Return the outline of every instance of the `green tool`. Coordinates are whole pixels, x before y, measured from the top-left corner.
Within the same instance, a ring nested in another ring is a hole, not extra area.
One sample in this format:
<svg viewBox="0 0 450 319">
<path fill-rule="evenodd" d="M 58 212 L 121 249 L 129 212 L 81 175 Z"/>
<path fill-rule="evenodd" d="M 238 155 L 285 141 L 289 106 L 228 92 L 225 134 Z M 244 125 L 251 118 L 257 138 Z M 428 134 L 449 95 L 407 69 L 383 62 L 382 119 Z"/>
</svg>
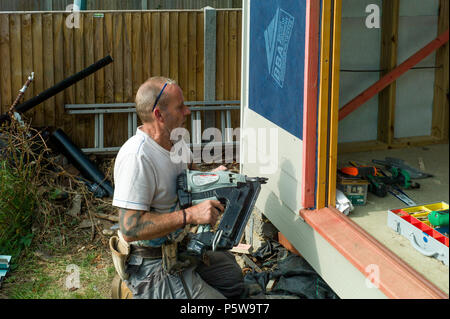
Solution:
<svg viewBox="0 0 450 319">
<path fill-rule="evenodd" d="M 358 176 L 367 179 L 370 183 L 368 188 L 370 192 L 379 197 L 385 197 L 388 192 L 409 206 L 416 206 L 416 203 L 407 196 L 402 190 L 400 186 L 406 189 L 415 188 L 420 188 L 420 184 L 411 181 L 409 172 L 405 170 L 394 167 L 390 168 L 391 177 L 384 173 L 382 169 L 378 168 L 357 165 L 355 161 L 350 161 L 349 163 L 357 170 L 352 170 L 352 167 L 344 168 L 344 172 L 351 173 L 355 176 Z"/>
<path fill-rule="evenodd" d="M 449 210 L 447 209 L 448 210 L 434 211 L 430 212 L 428 215 L 428 219 L 430 223 L 434 226 L 449 226 Z"/>
</svg>

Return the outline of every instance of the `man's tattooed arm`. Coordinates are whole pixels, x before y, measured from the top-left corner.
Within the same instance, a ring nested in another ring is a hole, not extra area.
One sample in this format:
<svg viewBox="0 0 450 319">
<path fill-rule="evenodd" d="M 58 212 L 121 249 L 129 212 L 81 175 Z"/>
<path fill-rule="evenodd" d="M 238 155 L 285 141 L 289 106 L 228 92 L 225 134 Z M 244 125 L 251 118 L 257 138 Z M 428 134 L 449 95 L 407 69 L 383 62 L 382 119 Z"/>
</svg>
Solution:
<svg viewBox="0 0 450 319">
<path fill-rule="evenodd" d="M 126 241 L 149 240 L 164 236 L 174 231 L 183 225 L 183 219 L 182 212 L 178 212 L 167 214 L 160 214 L 142 211 L 130 210 L 119 208 L 119 225 L 121 233 Z"/>
<path fill-rule="evenodd" d="M 150 220 L 144 220 L 144 216 L 145 212 L 139 211 L 128 211 L 121 208 L 119 211 L 119 220 L 120 230 L 124 236 L 128 238 L 137 240 L 140 233 L 145 230 L 145 228 L 149 226 L 155 224 Z"/>
</svg>

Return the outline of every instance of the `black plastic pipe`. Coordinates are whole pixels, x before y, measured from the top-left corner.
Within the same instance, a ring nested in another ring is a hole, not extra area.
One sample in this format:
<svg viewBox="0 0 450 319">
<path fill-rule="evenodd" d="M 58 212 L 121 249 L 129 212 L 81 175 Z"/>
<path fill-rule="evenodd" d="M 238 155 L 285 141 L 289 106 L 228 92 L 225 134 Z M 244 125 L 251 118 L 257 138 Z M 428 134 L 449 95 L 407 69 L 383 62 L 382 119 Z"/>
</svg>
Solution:
<svg viewBox="0 0 450 319">
<path fill-rule="evenodd" d="M 56 129 L 50 136 L 52 142 L 58 149 L 80 172 L 85 178 L 92 182 L 96 183 L 100 186 L 107 192 L 110 197 L 112 197 L 114 192 L 113 188 L 110 183 L 106 179 L 104 175 L 96 166 L 70 139 L 61 129 Z"/>
<path fill-rule="evenodd" d="M 113 58 L 109 55 L 104 58 L 96 62 L 88 67 L 77 73 L 65 79 L 51 87 L 42 92 L 36 96 L 20 104 L 15 107 L 15 111 L 19 113 L 23 113 L 38 105 L 48 99 L 52 97 L 60 92 L 76 83 L 102 68 L 113 62 Z M 6 113 L 0 116 L 0 126 L 3 122 L 11 120 L 8 113 Z"/>
</svg>

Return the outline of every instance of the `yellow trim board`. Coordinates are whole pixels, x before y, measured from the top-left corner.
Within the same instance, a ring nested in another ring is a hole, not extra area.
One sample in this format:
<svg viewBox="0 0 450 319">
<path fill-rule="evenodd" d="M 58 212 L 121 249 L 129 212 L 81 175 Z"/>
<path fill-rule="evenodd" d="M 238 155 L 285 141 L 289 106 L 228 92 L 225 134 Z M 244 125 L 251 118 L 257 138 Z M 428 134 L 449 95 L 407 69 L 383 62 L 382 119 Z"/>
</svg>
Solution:
<svg viewBox="0 0 450 319">
<path fill-rule="evenodd" d="M 331 9 L 331 1 L 324 1 L 322 5 L 322 16 L 321 39 L 320 82 L 318 120 L 318 152 L 317 175 L 316 206 L 317 210 L 326 206 L 326 196 L 327 170 L 327 154 L 328 140 L 327 136 L 328 126 L 328 113 L 329 91 L 329 78 L 330 44 Z"/>
<path fill-rule="evenodd" d="M 332 60 L 331 89 L 331 99 L 330 122 L 329 154 L 328 189 L 328 206 L 335 206 L 336 192 L 337 157 L 338 153 L 338 130 L 339 100 L 340 56 L 341 28 L 342 0 L 334 0 L 333 37 Z"/>
</svg>

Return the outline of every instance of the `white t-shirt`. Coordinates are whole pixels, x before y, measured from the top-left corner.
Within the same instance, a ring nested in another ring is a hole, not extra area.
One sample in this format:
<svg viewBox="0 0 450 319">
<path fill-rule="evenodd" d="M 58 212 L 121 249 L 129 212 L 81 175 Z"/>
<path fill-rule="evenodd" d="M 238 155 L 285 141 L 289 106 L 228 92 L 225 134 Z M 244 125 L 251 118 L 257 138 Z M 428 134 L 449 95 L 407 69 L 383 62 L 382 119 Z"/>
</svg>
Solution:
<svg viewBox="0 0 450 319">
<path fill-rule="evenodd" d="M 161 213 L 168 213 L 177 210 L 178 206 L 178 199 L 176 191 L 176 182 L 177 176 L 183 172 L 187 167 L 187 162 L 173 160 L 171 153 L 162 147 L 143 131 L 139 127 L 134 136 L 129 139 L 120 149 L 115 161 L 114 172 L 114 183 L 115 185 L 112 205 L 120 208 Z M 165 237 L 149 241 L 140 241 L 134 244 L 142 245 L 159 246 L 165 241 Z M 185 143 L 182 139 L 181 143 Z"/>
</svg>

